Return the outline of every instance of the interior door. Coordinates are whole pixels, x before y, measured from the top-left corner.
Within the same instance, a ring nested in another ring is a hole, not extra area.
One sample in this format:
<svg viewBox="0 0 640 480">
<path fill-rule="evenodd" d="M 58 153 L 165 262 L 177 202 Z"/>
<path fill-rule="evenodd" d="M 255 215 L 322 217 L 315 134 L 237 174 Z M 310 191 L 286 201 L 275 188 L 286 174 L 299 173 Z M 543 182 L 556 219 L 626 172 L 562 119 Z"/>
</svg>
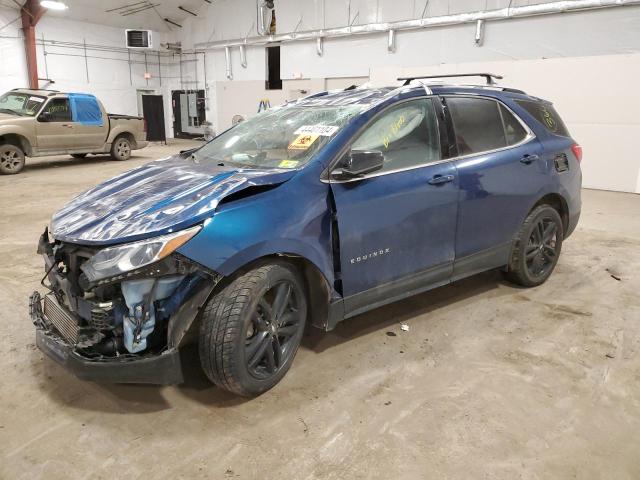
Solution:
<svg viewBox="0 0 640 480">
<path fill-rule="evenodd" d="M 38 150 L 42 152 L 59 152 L 69 150 L 75 143 L 75 135 L 68 98 L 55 98 L 50 100 L 39 115 L 36 122 L 37 142 Z"/>
<path fill-rule="evenodd" d="M 421 98 L 400 103 L 383 111 L 366 126 L 351 146 L 351 150 L 380 150 L 385 159 L 383 168 L 362 178 L 337 180 L 333 174 L 330 181 L 336 206 L 339 235 L 343 291 L 347 316 L 402 295 L 408 295 L 429 285 L 448 283 L 451 274 L 454 250 L 458 195 L 456 167 L 453 163 L 442 159 L 438 123 L 432 98 Z M 339 170 L 340 162 L 333 171 Z"/>
</svg>

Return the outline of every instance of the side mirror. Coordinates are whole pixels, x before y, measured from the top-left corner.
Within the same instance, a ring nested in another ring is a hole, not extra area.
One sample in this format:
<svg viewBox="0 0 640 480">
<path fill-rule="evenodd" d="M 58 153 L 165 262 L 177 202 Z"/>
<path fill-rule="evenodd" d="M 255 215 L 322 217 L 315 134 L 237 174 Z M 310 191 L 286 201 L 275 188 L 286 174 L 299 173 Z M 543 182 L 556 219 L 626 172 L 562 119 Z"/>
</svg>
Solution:
<svg viewBox="0 0 640 480">
<path fill-rule="evenodd" d="M 384 156 L 382 152 L 373 150 L 352 150 L 347 158 L 345 163 L 341 170 L 340 174 L 347 177 L 356 178 L 364 176 L 364 175 L 381 169 L 384 164 Z"/>
<path fill-rule="evenodd" d="M 39 115 L 38 120 L 42 122 L 51 122 L 53 117 L 51 113 L 47 111 L 46 111 L 44 112 L 43 112 Z"/>
</svg>

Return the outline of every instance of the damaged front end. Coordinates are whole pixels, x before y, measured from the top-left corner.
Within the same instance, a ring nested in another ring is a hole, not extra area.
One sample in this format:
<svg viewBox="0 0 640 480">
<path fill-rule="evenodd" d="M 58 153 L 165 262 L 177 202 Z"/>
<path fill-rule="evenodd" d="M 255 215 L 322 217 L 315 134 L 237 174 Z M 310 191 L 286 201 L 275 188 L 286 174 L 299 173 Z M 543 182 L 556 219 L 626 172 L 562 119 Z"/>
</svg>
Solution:
<svg viewBox="0 0 640 480">
<path fill-rule="evenodd" d="M 189 340 L 187 335 L 200 309 L 219 280 L 220 276 L 174 251 L 199 232 L 200 226 L 143 241 L 105 248 L 97 248 L 50 240 L 47 229 L 40 238 L 38 252 L 44 256 L 46 273 L 42 283 L 49 291 L 43 298 L 35 291 L 30 298 L 30 315 L 37 329 L 37 345 L 45 353 L 83 379 L 107 382 L 169 384 L 180 383 L 183 379 L 178 348 Z"/>
</svg>

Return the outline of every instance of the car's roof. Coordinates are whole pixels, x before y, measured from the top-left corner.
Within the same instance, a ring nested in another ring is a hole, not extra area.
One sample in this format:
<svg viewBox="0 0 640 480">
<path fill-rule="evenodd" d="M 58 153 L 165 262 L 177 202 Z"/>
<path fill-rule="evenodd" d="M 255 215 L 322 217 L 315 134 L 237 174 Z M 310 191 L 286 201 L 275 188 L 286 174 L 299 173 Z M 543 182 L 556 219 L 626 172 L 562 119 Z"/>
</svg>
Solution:
<svg viewBox="0 0 640 480">
<path fill-rule="evenodd" d="M 393 99 L 398 100 L 413 97 L 421 93 L 441 95 L 448 94 L 463 94 L 484 95 L 498 98 L 506 96 L 520 98 L 536 98 L 531 97 L 521 90 L 497 85 L 464 85 L 429 82 L 413 82 L 408 85 L 381 87 L 370 87 L 366 85 L 358 87 L 353 86 L 346 89 L 326 91 L 310 95 L 297 101 L 295 105 L 306 106 L 319 106 L 372 105 Z"/>
</svg>

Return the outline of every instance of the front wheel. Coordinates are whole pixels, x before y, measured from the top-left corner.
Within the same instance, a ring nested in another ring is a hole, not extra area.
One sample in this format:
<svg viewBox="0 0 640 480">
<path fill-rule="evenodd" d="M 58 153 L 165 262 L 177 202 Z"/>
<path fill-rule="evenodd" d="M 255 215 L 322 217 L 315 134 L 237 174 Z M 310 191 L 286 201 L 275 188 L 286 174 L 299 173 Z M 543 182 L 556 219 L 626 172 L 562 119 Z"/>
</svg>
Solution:
<svg viewBox="0 0 640 480">
<path fill-rule="evenodd" d="M 243 396 L 256 396 L 275 386 L 284 376 L 290 367 L 300 344 L 304 329 L 307 313 L 307 303 L 303 281 L 294 268 L 283 262 L 275 262 L 258 267 L 239 276 L 212 297 L 203 311 L 200 328 L 199 350 L 202 367 L 210 380 L 222 388 Z"/>
<path fill-rule="evenodd" d="M 127 160 L 130 158 L 132 149 L 131 144 L 128 138 L 124 137 L 117 137 L 113 143 L 111 149 L 111 157 L 116 160 L 121 161 Z"/>
<path fill-rule="evenodd" d="M 506 275 L 509 280 L 517 284 L 527 287 L 538 286 L 547 280 L 556 266 L 561 250 L 564 232 L 562 221 L 558 212 L 552 207 L 548 205 L 541 205 L 534 209 L 526 218 L 515 239 L 510 261 Z"/>
<path fill-rule="evenodd" d="M 25 162 L 25 153 L 18 147 L 11 144 L 0 145 L 0 173 L 8 175 L 19 173 L 24 168 Z"/>
</svg>

